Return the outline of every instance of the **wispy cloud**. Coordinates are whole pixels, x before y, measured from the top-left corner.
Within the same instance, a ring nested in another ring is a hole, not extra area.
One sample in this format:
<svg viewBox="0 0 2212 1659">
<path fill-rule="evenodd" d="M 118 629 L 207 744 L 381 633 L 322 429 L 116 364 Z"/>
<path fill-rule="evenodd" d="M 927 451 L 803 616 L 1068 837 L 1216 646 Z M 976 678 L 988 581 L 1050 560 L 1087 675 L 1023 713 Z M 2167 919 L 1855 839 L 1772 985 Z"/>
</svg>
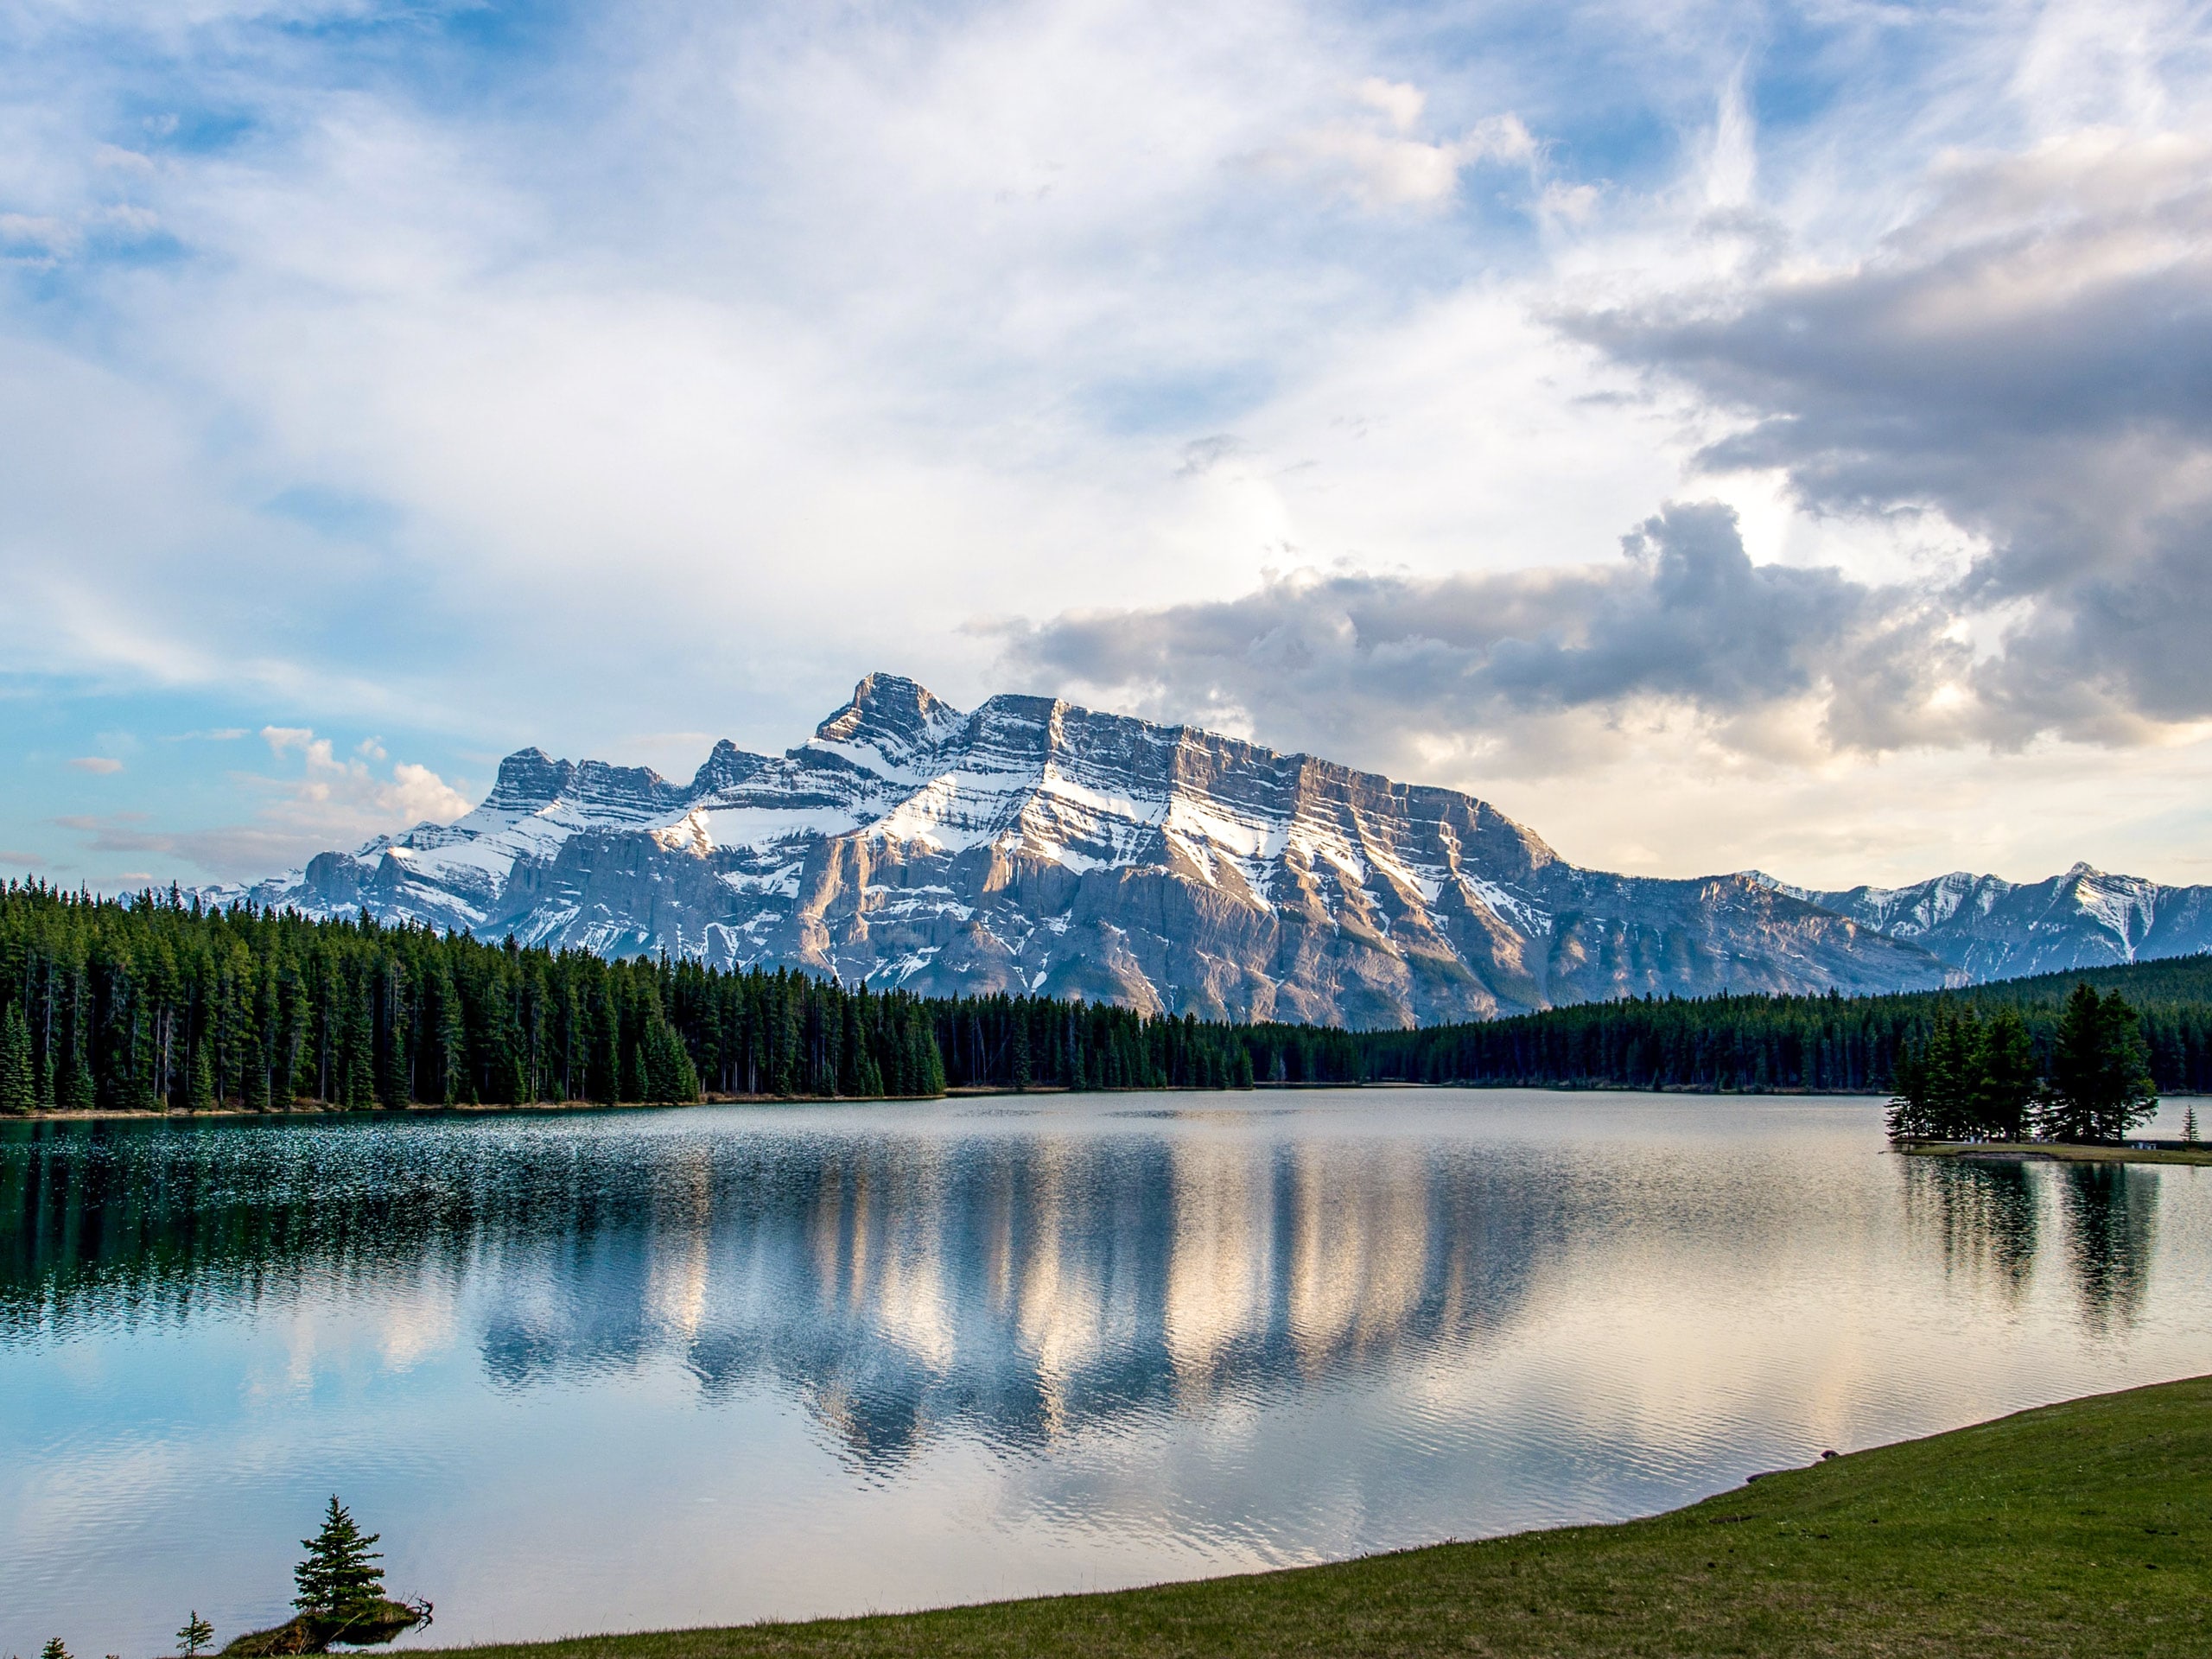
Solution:
<svg viewBox="0 0 2212 1659">
<path fill-rule="evenodd" d="M 2202 16 L 2183 3 L 1947 8 L 1595 6 L 1454 13 L 1449 29 L 1300 0 L 1022 0 L 988 8 L 643 7 L 537 14 L 525 48 L 464 11 L 230 1 L 182 9 L 32 7 L 10 20 L 0 89 L 0 442 L 11 459 L 0 610 L 15 674 L 67 707 L 124 690 L 202 702 L 143 729 L 294 730 L 230 785 L 235 821 L 333 837 L 452 810 L 459 757 L 529 741 L 593 753 L 676 722 L 777 747 L 870 666 L 896 661 L 964 702 L 993 689 L 1011 637 L 1024 675 L 1123 686 L 1154 707 L 1441 769 L 1476 752 L 1604 774 L 1636 720 L 1647 750 L 1859 771 L 1862 816 L 1920 810 L 1890 778 L 1917 745 L 2075 745 L 2166 787 L 2205 702 L 2201 292 L 2211 84 Z M 126 779 L 170 823 L 205 812 L 200 783 L 134 752 Z M 1642 813 L 1575 804 L 1627 849 Z M 1727 537 L 1693 544 L 1708 498 L 1736 512 Z"/>
</svg>

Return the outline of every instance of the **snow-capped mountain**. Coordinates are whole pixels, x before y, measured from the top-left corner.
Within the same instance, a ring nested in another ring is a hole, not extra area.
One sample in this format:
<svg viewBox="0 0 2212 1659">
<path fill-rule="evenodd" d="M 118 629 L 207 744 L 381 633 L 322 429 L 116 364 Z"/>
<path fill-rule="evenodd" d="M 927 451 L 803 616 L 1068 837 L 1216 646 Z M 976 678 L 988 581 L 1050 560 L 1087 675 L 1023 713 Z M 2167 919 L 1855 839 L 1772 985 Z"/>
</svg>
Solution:
<svg viewBox="0 0 2212 1659">
<path fill-rule="evenodd" d="M 1797 896 L 1900 939 L 1910 940 L 1980 981 L 2180 956 L 2212 950 L 2212 887 L 2167 887 L 2141 878 L 2107 874 L 2078 862 L 2063 874 L 2035 883 L 2013 884 L 1993 876 L 1956 872 L 1902 888 L 1858 887 L 1832 892 L 1796 890 Z"/>
<path fill-rule="evenodd" d="M 508 757 L 484 804 L 451 826 L 423 825 L 255 887 L 218 893 L 334 915 L 358 912 L 616 955 L 664 951 L 720 964 L 783 965 L 938 994 L 1015 990 L 1106 999 L 1154 1010 L 1379 1027 L 1478 1017 L 1627 994 L 1920 988 L 1964 977 L 1936 952 L 1750 873 L 1669 881 L 1580 870 L 1485 802 L 1181 727 L 1166 727 L 1037 697 L 999 696 L 962 714 L 908 679 L 875 675 L 801 746 L 772 758 L 719 744 L 688 786 L 645 770 L 553 760 L 534 748 Z"/>
</svg>

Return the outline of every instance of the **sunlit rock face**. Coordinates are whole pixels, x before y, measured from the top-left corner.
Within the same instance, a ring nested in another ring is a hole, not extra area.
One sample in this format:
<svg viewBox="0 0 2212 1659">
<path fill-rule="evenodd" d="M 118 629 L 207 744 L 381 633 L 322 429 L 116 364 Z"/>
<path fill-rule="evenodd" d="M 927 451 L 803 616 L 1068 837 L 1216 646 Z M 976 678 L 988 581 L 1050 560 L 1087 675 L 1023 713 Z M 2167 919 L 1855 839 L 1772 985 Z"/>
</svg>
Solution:
<svg viewBox="0 0 2212 1659">
<path fill-rule="evenodd" d="M 999 696 L 963 714 L 910 680 L 877 674 L 798 748 L 770 758 L 719 745 L 687 787 L 645 770 L 553 760 L 534 748 L 507 758 L 485 804 L 461 820 L 332 855 L 242 895 L 327 914 L 371 913 L 617 956 L 664 952 L 723 965 L 785 966 L 932 994 L 1030 992 L 1216 1017 L 1402 1027 L 1633 994 L 1891 989 L 1937 986 L 1959 975 L 1931 952 L 1751 874 L 1667 881 L 1586 871 L 1563 862 L 1539 837 L 1480 800 L 1207 734 L 1024 696 Z"/>
</svg>

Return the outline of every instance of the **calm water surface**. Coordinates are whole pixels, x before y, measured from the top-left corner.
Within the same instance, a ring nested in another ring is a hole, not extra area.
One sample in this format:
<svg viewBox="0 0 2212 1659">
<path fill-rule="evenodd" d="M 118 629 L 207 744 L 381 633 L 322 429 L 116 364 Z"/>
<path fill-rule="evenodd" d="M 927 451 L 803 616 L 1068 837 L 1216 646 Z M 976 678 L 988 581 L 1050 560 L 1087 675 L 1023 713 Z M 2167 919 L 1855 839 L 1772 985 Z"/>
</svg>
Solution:
<svg viewBox="0 0 2212 1659">
<path fill-rule="evenodd" d="M 1668 1508 L 1772 1468 L 2078 1394 L 2212 1370 L 2212 1169 L 1940 1165 L 1885 1155 L 1876 1103 L 1440 1091 L 1335 1091 L 1232 1099 L 1177 1095 L 419 1121 L 41 1126 L 0 1130 L 0 1653 L 29 1654 L 56 1631 L 80 1655 L 156 1653 L 195 1605 L 227 1637 L 284 1614 L 298 1543 L 334 1490 L 384 1537 L 391 1586 L 437 1603 L 436 1643 L 881 1609 L 1198 1575 Z"/>
</svg>

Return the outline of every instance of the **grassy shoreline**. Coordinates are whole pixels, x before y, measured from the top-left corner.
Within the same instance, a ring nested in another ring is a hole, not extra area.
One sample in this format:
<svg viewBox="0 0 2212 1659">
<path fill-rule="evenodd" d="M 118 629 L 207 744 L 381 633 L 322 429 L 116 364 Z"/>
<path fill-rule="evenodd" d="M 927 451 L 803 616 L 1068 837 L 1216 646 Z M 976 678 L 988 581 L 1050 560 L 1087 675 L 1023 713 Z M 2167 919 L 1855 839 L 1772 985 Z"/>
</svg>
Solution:
<svg viewBox="0 0 2212 1659">
<path fill-rule="evenodd" d="M 1896 1148 L 1905 1155 L 1972 1160 L 2212 1165 L 2212 1145 L 2193 1149 L 2165 1147 L 2136 1147 L 2126 1145 L 2090 1145 L 2050 1142 L 1909 1142 Z"/>
<path fill-rule="evenodd" d="M 1103 1593 L 983 1605 L 918 1613 L 440 1650 L 483 1659 L 1006 1659 L 1044 1654 L 1105 1659 L 1356 1656 L 1392 1659 L 1449 1654 L 1580 1659 L 1586 1656 L 1961 1656 L 2001 1652 L 2008 1658 L 2202 1655 L 2212 1647 L 2212 1380 L 2199 1377 L 2056 1405 L 1774 1474 L 1688 1508 L 1643 1520 L 1422 1548 L 1332 1565 Z"/>
</svg>

